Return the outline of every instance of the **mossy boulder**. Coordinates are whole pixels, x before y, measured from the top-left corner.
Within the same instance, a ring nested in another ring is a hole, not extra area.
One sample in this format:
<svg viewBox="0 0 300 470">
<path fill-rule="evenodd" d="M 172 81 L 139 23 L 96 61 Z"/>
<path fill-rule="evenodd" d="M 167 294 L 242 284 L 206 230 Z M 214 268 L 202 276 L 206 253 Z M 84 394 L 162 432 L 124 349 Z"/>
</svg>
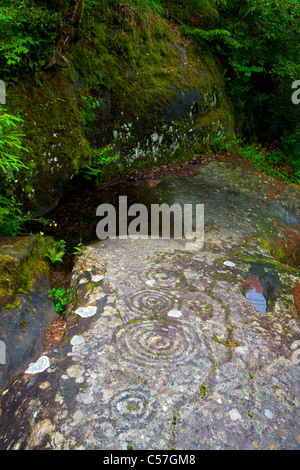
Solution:
<svg viewBox="0 0 300 470">
<path fill-rule="evenodd" d="M 134 168 L 142 168 L 176 160 L 183 161 L 189 159 L 194 152 L 206 151 L 212 139 L 222 135 L 234 136 L 234 125 L 230 104 L 225 94 L 221 73 L 212 57 L 205 57 L 200 54 L 195 45 L 185 39 L 172 29 L 169 23 L 157 16 L 146 37 L 130 29 L 126 30 L 104 23 L 94 24 L 93 33 L 88 39 L 79 42 L 73 52 L 73 66 L 77 69 L 74 79 L 81 87 L 84 79 L 94 101 L 93 120 L 87 130 L 86 135 L 92 146 L 99 148 L 112 140 L 121 155 L 119 160 L 112 170 L 121 173 Z"/>
<path fill-rule="evenodd" d="M 53 301 L 48 296 L 49 284 L 48 279 L 49 265 L 46 261 L 45 255 L 53 242 L 52 237 L 9 237 L 0 239 L 0 353 L 0 389 L 6 386 L 11 379 L 18 374 L 25 364 L 43 351 L 48 324 L 57 317 Z"/>
<path fill-rule="evenodd" d="M 222 135 L 234 136 L 234 126 L 232 109 L 224 91 L 222 74 L 213 57 L 203 56 L 194 44 L 181 35 L 179 29 L 155 12 L 148 12 L 146 16 L 131 18 L 129 13 L 124 12 L 117 18 L 86 17 L 74 41 L 65 54 L 70 66 L 62 69 L 54 68 L 41 70 L 32 81 L 22 80 L 7 89 L 8 110 L 21 116 L 24 121 L 23 130 L 25 134 L 24 146 L 30 151 L 22 157 L 29 169 L 22 172 L 17 183 L 20 196 L 34 214 L 45 213 L 56 205 L 66 185 L 73 177 L 92 163 L 93 152 L 111 143 L 120 157 L 114 164 L 105 166 L 104 179 L 121 176 L 135 168 L 143 168 L 172 161 L 185 161 L 198 152 L 206 151 L 209 147 L 211 140 Z"/>
<path fill-rule="evenodd" d="M 16 307 L 19 303 L 19 293 L 29 293 L 32 286 L 36 281 L 36 277 L 40 277 L 49 272 L 49 265 L 46 260 L 45 255 L 53 241 L 51 237 L 25 236 L 21 237 L 6 237 L 0 238 L 0 311 L 5 308 Z"/>
</svg>

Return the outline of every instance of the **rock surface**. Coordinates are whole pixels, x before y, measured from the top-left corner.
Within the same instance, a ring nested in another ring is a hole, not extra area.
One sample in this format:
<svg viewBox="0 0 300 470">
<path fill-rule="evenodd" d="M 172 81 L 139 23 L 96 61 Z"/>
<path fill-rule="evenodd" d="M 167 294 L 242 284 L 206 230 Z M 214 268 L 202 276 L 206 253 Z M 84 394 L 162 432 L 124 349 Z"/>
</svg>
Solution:
<svg viewBox="0 0 300 470">
<path fill-rule="evenodd" d="M 0 290 L 1 294 L 0 301 L 0 343 L 2 347 L 2 360 L 0 360 L 0 389 L 6 386 L 10 379 L 22 371 L 25 365 L 44 350 L 44 337 L 47 331 L 47 325 L 58 315 L 55 311 L 53 301 L 47 297 L 50 288 L 47 276 L 49 268 L 44 256 L 47 251 L 47 246 L 51 246 L 52 238 L 48 238 L 24 236 L 25 237 L 8 237 L 0 239 L 0 263 L 1 267 L 0 278 Z"/>
<path fill-rule="evenodd" d="M 49 367 L 41 373 L 24 373 L 1 394 L 0 449 L 175 449 L 300 449 L 300 367 L 299 350 L 300 322 L 292 292 L 300 271 L 279 263 L 267 249 L 270 245 L 268 223 L 280 222 L 282 230 L 294 223 L 296 232 L 299 225 L 297 214 L 284 209 L 281 200 L 286 189 L 268 196 L 268 191 L 276 186 L 274 181 L 239 166 L 213 163 L 187 177 L 162 180 L 151 194 L 152 199 L 161 197 L 166 201 L 205 203 L 206 217 L 205 245 L 196 251 L 187 250 L 176 241 L 150 240 L 108 240 L 85 248 L 73 270 L 72 289 L 77 295 L 63 341 L 47 352 Z M 266 296 L 267 310 L 265 316 L 245 298 L 246 286 L 255 286 Z M 289 207 L 295 207 L 299 198 L 298 189 L 291 186 Z"/>
</svg>

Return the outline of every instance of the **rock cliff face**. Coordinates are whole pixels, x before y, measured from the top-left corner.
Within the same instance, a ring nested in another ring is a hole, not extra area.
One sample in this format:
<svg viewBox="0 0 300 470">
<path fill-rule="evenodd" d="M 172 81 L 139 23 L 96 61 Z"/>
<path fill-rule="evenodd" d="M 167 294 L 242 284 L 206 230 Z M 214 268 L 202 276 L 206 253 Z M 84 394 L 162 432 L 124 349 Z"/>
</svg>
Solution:
<svg viewBox="0 0 300 470">
<path fill-rule="evenodd" d="M 121 155 L 114 164 L 106 168 L 105 179 L 125 174 L 128 169 L 140 168 L 176 160 L 183 161 L 190 158 L 194 153 L 206 150 L 213 139 L 222 135 L 234 136 L 234 125 L 230 105 L 224 92 L 222 78 L 212 57 L 204 57 L 165 20 L 152 12 L 144 26 L 136 29 L 94 20 L 86 25 L 80 36 L 66 54 L 70 66 L 62 69 L 57 68 L 41 71 L 34 82 L 23 81 L 8 89 L 7 100 L 9 110 L 21 115 L 24 120 L 25 146 L 30 152 L 23 156 L 29 169 L 23 173 L 20 179 L 20 194 L 27 199 L 27 205 L 36 213 L 42 213 L 55 206 L 70 179 L 92 162 L 94 152 L 109 144 Z"/>
</svg>

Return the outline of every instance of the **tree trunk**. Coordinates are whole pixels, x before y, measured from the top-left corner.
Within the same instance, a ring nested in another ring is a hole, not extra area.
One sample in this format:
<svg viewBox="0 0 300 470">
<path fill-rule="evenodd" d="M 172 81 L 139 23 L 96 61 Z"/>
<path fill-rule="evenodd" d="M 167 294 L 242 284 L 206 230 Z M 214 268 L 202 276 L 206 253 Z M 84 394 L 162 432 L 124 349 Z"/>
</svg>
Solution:
<svg viewBox="0 0 300 470">
<path fill-rule="evenodd" d="M 71 22 L 76 28 L 80 23 L 83 15 L 84 7 L 84 0 L 76 0 L 76 2 L 73 15 Z"/>
</svg>

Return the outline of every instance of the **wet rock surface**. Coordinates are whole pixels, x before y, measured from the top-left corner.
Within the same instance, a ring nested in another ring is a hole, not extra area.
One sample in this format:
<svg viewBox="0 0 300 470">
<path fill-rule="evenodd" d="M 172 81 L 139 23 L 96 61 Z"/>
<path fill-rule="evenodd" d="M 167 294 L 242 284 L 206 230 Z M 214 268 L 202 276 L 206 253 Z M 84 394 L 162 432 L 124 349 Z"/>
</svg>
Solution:
<svg viewBox="0 0 300 470">
<path fill-rule="evenodd" d="M 43 351 L 44 347 L 44 339 L 47 332 L 47 325 L 54 319 L 58 317 L 52 300 L 48 298 L 48 291 L 50 288 L 46 274 L 40 279 L 36 278 L 36 285 L 29 294 L 20 294 L 20 305 L 14 309 L 6 309 L 0 312 L 0 341 L 4 342 L 5 346 L 5 354 L 4 363 L 0 365 L 0 390 L 4 387 L 16 376 L 21 372 L 25 365 Z"/>
<path fill-rule="evenodd" d="M 232 181 L 228 165 L 213 163 L 182 179 L 164 180 L 155 187 L 155 197 L 163 191 L 167 204 L 172 201 L 205 203 L 207 213 L 205 243 L 199 250 L 186 250 L 184 245 L 176 241 L 152 240 L 110 240 L 85 247 L 73 270 L 72 289 L 76 295 L 63 340 L 42 356 L 43 372 L 29 373 L 27 369 L 1 394 L 0 449 L 184 449 L 300 449 L 300 367 L 299 350 L 300 322 L 293 294 L 300 271 L 280 263 L 268 252 L 266 218 L 290 227 L 289 220 L 297 225 L 297 214 L 283 209 L 275 194 L 271 202 L 267 197 L 266 180 L 239 166 L 234 168 Z M 255 287 L 266 296 L 267 310 L 265 316 L 245 298 L 245 286 Z M 233 197 L 230 208 L 222 198 L 217 199 L 218 189 Z"/>
<path fill-rule="evenodd" d="M 6 386 L 11 379 L 22 371 L 25 365 L 43 351 L 44 345 L 44 337 L 47 331 L 47 325 L 58 315 L 55 311 L 53 301 L 48 298 L 49 283 L 48 278 L 49 267 L 45 260 L 45 254 L 48 248 L 54 240 L 50 237 L 43 238 L 32 236 L 4 237 L 0 239 L 0 333 L 0 343 L 2 351 L 0 355 L 0 389 Z"/>
</svg>

